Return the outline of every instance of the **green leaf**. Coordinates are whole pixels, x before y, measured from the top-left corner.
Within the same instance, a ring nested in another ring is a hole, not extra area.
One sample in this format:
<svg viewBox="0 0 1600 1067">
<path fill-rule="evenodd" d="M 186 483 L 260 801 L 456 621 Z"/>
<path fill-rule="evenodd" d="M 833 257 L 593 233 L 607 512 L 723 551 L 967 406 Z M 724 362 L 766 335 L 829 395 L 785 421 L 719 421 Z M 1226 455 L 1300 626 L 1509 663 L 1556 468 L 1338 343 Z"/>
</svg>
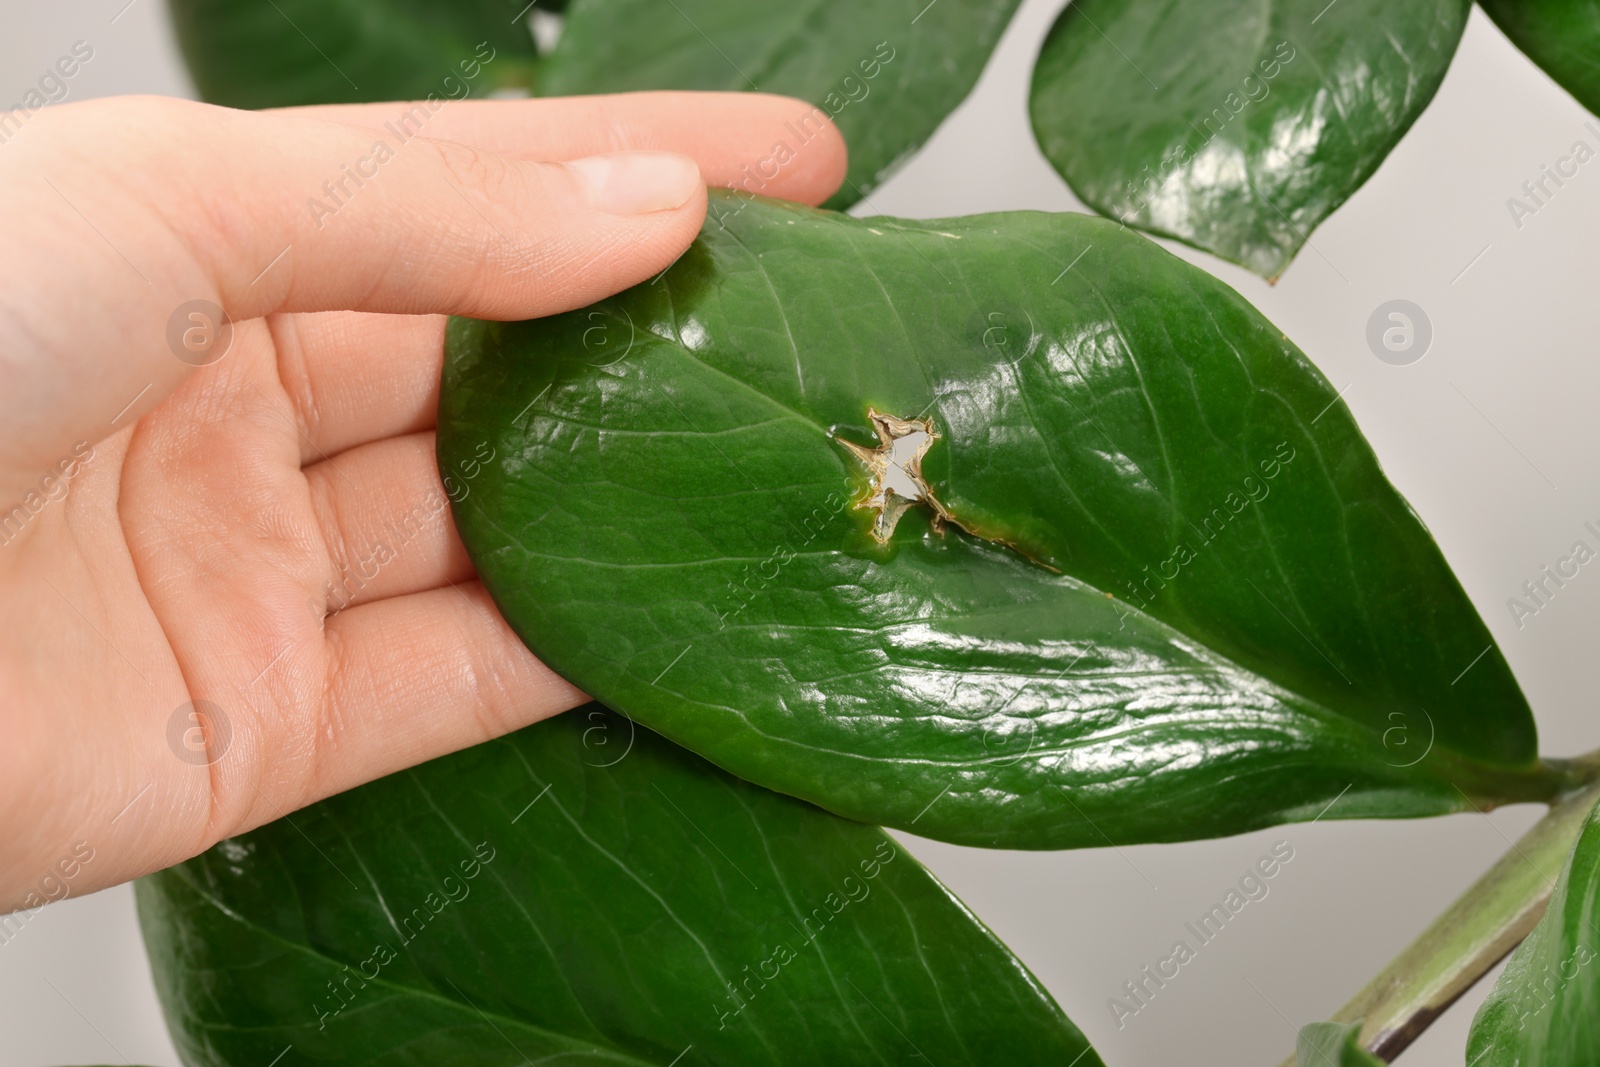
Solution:
<svg viewBox="0 0 1600 1067">
<path fill-rule="evenodd" d="M 1092 0 L 1067 7 L 1046 39 L 1034 73 L 1031 100 L 1033 128 L 1044 153 L 1086 204 L 1135 226 L 1183 241 L 1276 279 L 1315 228 L 1368 179 L 1433 97 L 1464 30 L 1471 0 L 1340 0 L 1300 3 L 1248 0 L 1191 0 L 1181 5 L 1142 0 Z"/>
<path fill-rule="evenodd" d="M 1600 6 L 1591 0 L 1480 0 L 1483 9 L 1515 45 L 1592 113 L 1600 114 Z"/>
<path fill-rule="evenodd" d="M 1295 1067 L 1383 1067 L 1383 1062 L 1362 1049 L 1358 1041 L 1361 1023 L 1347 1023 L 1322 1022 L 1306 1025 L 1300 1029 L 1297 1041 Z"/>
<path fill-rule="evenodd" d="M 587 1063 L 620 1065 L 902 1063 L 927 1053 L 942 1063 L 1100 1063 L 1082 1036 L 1021 964 L 964 906 L 885 834 L 737 780 L 600 706 L 589 707 L 328 800 L 138 883 L 140 914 L 165 1013 L 186 1064 L 261 1067 L 293 1045 L 284 1067 L 313 1061 L 389 1065 Z"/>
<path fill-rule="evenodd" d="M 1557 881 L 1544 916 L 1510 958 L 1500 978 L 1473 1020 L 1466 1057 L 1476 1067 L 1569 1067 L 1600 1062 L 1600 948 L 1600 810 L 1592 811 Z"/>
<path fill-rule="evenodd" d="M 1472 797 L 1550 796 L 1555 776 L 1536 762 L 1534 723 L 1509 668 L 1421 522 L 1393 488 L 1332 388 L 1288 341 L 1232 290 L 1130 231 L 1091 216 L 1021 213 L 936 221 L 859 220 L 787 205 L 719 197 L 701 239 L 661 278 L 586 310 L 533 322 L 452 324 L 439 419 L 439 460 L 467 548 L 506 617 L 537 655 L 585 690 L 744 777 L 847 815 L 961 843 L 1029 848 L 1190 839 L 1319 816 L 1400 816 L 1461 810 Z M 937 432 L 923 469 L 950 520 L 935 533 L 927 505 L 909 509 L 886 547 L 870 537 L 866 471 L 853 449 L 874 444 L 869 411 L 930 420 Z"/>
<path fill-rule="evenodd" d="M 569 10 L 561 38 L 540 80 L 541 94 L 563 95 L 643 90 L 751 90 L 790 95 L 821 107 L 837 124 L 850 146 L 847 182 L 829 204 L 842 209 L 866 195 L 919 147 L 971 90 L 1017 6 L 1018 0 L 930 4 L 925 0 L 817 0 L 808 4 L 778 5 L 735 0 L 580 0 Z M 758 193 L 791 153 L 800 153 L 819 125 L 807 109 L 797 109 L 791 131 L 764 160 L 752 159 L 747 192 Z"/>
<path fill-rule="evenodd" d="M 535 53 L 533 38 L 518 14 L 527 0 L 275 0 L 171 0 L 171 10 L 180 46 L 203 99 L 230 107 L 256 108 L 327 103 L 481 97 L 497 87 L 528 84 Z"/>
</svg>

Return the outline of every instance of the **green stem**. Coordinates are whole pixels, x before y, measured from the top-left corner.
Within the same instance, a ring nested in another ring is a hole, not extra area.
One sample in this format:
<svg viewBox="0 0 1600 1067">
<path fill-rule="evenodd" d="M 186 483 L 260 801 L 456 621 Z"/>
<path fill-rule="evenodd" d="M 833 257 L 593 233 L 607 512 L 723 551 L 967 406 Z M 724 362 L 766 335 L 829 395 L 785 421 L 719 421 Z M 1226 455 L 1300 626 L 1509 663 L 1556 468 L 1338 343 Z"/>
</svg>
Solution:
<svg viewBox="0 0 1600 1067">
<path fill-rule="evenodd" d="M 1486 812 L 1510 804 L 1535 802 L 1554 806 L 1600 780 L 1600 750 L 1577 757 L 1542 759 L 1526 770 L 1508 771 L 1462 760 L 1453 766 L 1440 766 L 1443 772 L 1479 811 Z"/>
<path fill-rule="evenodd" d="M 1543 914 L 1554 883 L 1590 811 L 1600 802 L 1600 755 L 1599 751 L 1568 761 L 1547 761 L 1543 772 L 1562 781 L 1564 795 L 1552 798 L 1550 811 L 1414 941 L 1332 1018 L 1338 1022 L 1362 1022 L 1361 1047 L 1390 1062 L 1469 988 L 1526 937 Z M 1293 1056 L 1281 1067 L 1294 1067 Z"/>
</svg>

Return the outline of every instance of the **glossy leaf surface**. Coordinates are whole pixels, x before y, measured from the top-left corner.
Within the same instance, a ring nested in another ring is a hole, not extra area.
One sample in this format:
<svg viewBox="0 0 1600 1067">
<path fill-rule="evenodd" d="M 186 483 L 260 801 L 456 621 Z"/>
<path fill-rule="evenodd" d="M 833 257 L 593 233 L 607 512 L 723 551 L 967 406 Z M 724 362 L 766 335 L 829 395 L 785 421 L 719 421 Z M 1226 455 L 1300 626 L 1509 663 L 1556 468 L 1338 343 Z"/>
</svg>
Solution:
<svg viewBox="0 0 1600 1067">
<path fill-rule="evenodd" d="M 733 778 L 629 721 L 594 705 L 326 801 L 139 883 L 141 917 L 165 1012 L 186 1064 L 255 1066 L 313 1063 L 486 1067 L 551 1062 L 628 1065 L 902 1063 L 934 1049 L 940 1063 L 1101 1064 L 1082 1037 L 1018 961 L 943 887 L 885 834 Z"/>
<path fill-rule="evenodd" d="M 1179 4 L 1140 0 L 1089 0 L 1066 7 L 1043 46 L 1034 74 L 1030 105 L 1035 134 L 1048 159 L 1090 207 L 1141 228 L 1190 243 L 1272 279 L 1278 276 L 1315 228 L 1369 178 L 1432 98 L 1459 43 L 1471 0 L 1337 0 L 1333 3 L 1286 3 L 1281 0 L 1193 0 Z"/>
<path fill-rule="evenodd" d="M 521 17 L 527 1 L 492 0 L 298 0 L 171 0 L 170 6 L 180 46 L 203 99 L 230 107 L 255 108 L 327 103 L 481 97 L 496 87 L 528 84 L 535 55 L 534 40 Z"/>
<path fill-rule="evenodd" d="M 849 176 L 829 205 L 842 208 L 866 195 L 927 139 L 973 87 L 1019 0 L 864 0 L 825 0 L 804 4 L 752 3 L 742 0 L 583 0 L 569 10 L 560 40 L 540 78 L 540 92 L 548 96 L 655 89 L 758 91 L 791 95 L 820 107 L 839 127 L 849 146 Z M 770 156 L 750 160 L 748 192 L 756 193 L 816 132 L 806 109 L 797 109 L 790 135 L 775 143 Z"/>
<path fill-rule="evenodd" d="M 1592 812 L 1558 879 L 1544 917 L 1512 955 L 1490 995 L 1474 1017 L 1466 1058 L 1477 1067 L 1566 1067 L 1600 1062 L 1600 933 L 1600 811 Z"/>
<path fill-rule="evenodd" d="M 1357 1040 L 1362 1025 L 1355 1023 L 1322 1022 L 1307 1025 L 1300 1029 L 1297 1040 L 1295 1067 L 1382 1067 L 1383 1062 L 1361 1048 Z"/>
<path fill-rule="evenodd" d="M 453 323 L 441 404 L 439 455 L 464 541 L 504 614 L 538 655 L 581 687 L 740 775 L 853 817 L 959 842 L 1010 847 L 1062 847 L 1195 838 L 1317 816 L 1411 815 L 1461 809 L 1471 795 L 1545 795 L 1530 713 L 1505 662 L 1420 521 L 1386 480 L 1335 391 L 1290 343 L 1233 291 L 1134 233 L 1090 216 L 1025 213 L 914 223 L 721 198 L 701 239 L 660 279 L 584 311 L 522 324 Z M 936 533 L 922 504 L 904 514 L 887 547 L 869 537 L 867 469 L 843 440 L 870 453 L 869 411 L 930 420 L 937 433 L 921 466 L 952 522 Z"/>
<path fill-rule="evenodd" d="M 1481 0 L 1481 6 L 1513 43 L 1592 113 L 1600 114 L 1600 4 L 1592 0 Z"/>
</svg>

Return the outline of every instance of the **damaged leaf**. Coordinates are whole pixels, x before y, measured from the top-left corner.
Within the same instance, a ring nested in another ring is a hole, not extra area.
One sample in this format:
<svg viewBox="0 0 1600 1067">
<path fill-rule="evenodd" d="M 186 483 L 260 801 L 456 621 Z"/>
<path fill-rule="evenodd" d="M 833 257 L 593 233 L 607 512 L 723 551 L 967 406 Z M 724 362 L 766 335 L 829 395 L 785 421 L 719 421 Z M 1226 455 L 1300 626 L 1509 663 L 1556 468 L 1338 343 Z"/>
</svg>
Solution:
<svg viewBox="0 0 1600 1067">
<path fill-rule="evenodd" d="M 1085 216 L 1019 213 L 927 222 L 867 219 L 721 196 L 700 239 L 662 278 L 581 311 L 527 323 L 453 322 L 439 420 L 439 458 L 465 544 L 505 616 L 537 655 L 580 687 L 741 776 L 855 818 L 962 843 L 1025 848 L 1088 846 L 1226 835 L 1287 820 L 1433 814 L 1555 791 L 1558 773 L 1537 761 L 1533 720 L 1508 666 L 1418 517 L 1388 482 L 1337 394 L 1298 350 L 1231 289 L 1117 224 Z M 882 414 L 930 427 L 918 471 L 939 505 L 902 507 L 891 537 L 871 508 L 874 457 L 897 432 Z"/>
<path fill-rule="evenodd" d="M 867 494 L 854 505 L 874 513 L 872 536 L 881 544 L 889 543 L 901 515 L 911 507 L 922 504 L 932 509 L 930 523 L 936 531 L 950 518 L 921 474 L 922 457 L 940 436 L 928 420 L 906 420 L 869 410 L 868 419 L 880 440 L 877 448 L 866 448 L 846 439 L 837 440 L 862 463 L 870 478 Z"/>
<path fill-rule="evenodd" d="M 962 905 L 888 835 L 738 780 L 599 705 L 592 705 L 332 798 L 137 883 L 141 923 L 169 1028 L 186 1064 L 226 1067 L 319 1063 L 493 1067 L 556 1063 L 648 1067 L 909 1063 L 935 1049 L 938 1064 L 1102 1064 L 1031 973 Z"/>
</svg>

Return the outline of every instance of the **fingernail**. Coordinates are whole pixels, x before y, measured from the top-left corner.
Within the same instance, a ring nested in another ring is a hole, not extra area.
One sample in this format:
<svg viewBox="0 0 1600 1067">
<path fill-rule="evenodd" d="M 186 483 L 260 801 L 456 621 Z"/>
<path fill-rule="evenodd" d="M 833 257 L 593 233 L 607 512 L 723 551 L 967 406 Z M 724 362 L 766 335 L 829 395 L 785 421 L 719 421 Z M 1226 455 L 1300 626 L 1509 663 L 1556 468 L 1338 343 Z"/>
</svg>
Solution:
<svg viewBox="0 0 1600 1067">
<path fill-rule="evenodd" d="M 629 216 L 674 209 L 688 201 L 701 188 L 702 180 L 697 165 L 687 157 L 665 152 L 629 152 L 584 158 L 567 162 L 566 166 L 580 178 L 587 188 L 590 205 L 606 213 Z"/>
</svg>

